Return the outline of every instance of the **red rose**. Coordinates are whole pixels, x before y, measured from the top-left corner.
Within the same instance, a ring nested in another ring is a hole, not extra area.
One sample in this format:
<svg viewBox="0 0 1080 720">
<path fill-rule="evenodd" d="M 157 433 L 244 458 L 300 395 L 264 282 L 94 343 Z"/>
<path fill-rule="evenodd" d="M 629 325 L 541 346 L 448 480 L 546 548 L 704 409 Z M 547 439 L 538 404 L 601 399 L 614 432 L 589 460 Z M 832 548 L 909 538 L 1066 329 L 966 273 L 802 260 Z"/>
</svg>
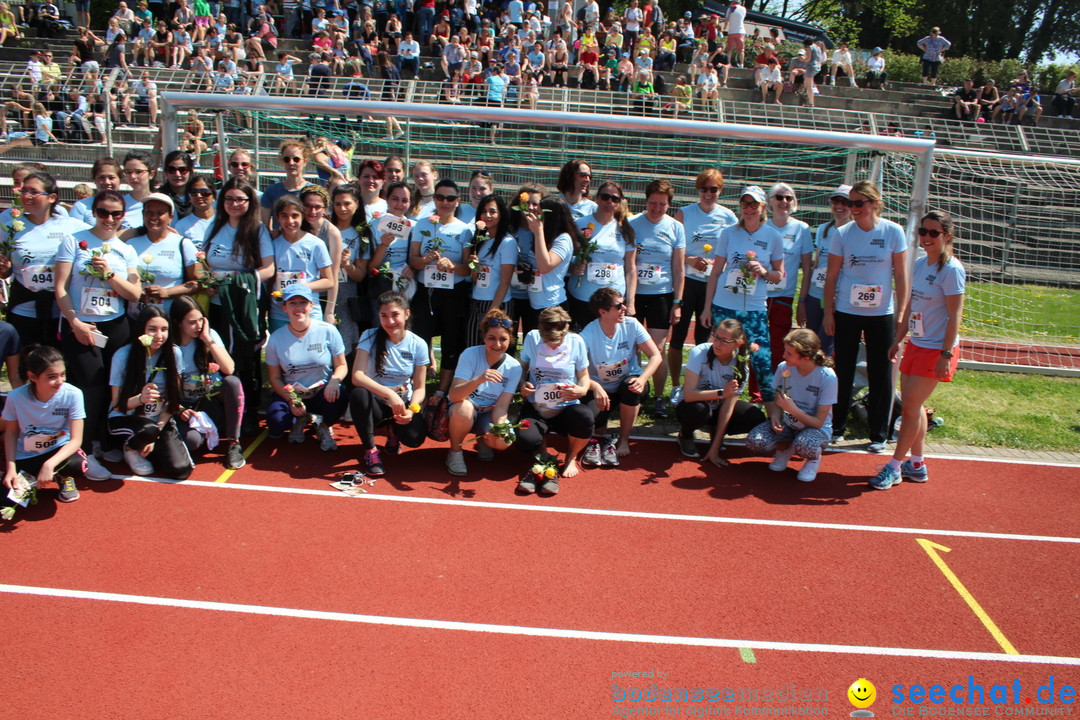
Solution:
<svg viewBox="0 0 1080 720">
<path fill-rule="evenodd" d="M 88 247 L 88 242 L 85 240 L 83 240 L 79 242 L 79 248 L 82 250 L 88 250 L 89 246 Z"/>
<path fill-rule="evenodd" d="M 370 275 L 373 277 L 380 275 L 378 269 L 373 268 L 370 271 Z"/>
<path fill-rule="evenodd" d="M 523 429 L 527 429 L 531 427 L 531 423 L 530 420 L 526 419 L 521 421 L 520 427 Z"/>
</svg>

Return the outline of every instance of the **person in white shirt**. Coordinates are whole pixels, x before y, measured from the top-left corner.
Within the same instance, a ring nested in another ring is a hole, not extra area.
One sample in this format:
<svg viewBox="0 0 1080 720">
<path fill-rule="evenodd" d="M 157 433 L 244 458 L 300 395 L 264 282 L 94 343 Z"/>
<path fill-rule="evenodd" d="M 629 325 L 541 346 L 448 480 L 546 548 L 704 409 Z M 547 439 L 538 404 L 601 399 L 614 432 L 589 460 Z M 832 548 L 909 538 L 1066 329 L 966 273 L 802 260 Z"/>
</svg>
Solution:
<svg viewBox="0 0 1080 720">
<path fill-rule="evenodd" d="M 852 57 L 847 43 L 841 43 L 840 47 L 833 52 L 831 59 L 831 68 L 829 80 L 829 85 L 835 85 L 838 71 L 842 69 L 847 77 L 851 86 L 856 86 L 852 61 Z"/>
<path fill-rule="evenodd" d="M 725 21 L 727 37 L 726 51 L 733 65 L 737 67 L 742 67 L 744 58 L 745 26 L 746 8 L 741 4 L 741 0 L 731 0 Z"/>
</svg>

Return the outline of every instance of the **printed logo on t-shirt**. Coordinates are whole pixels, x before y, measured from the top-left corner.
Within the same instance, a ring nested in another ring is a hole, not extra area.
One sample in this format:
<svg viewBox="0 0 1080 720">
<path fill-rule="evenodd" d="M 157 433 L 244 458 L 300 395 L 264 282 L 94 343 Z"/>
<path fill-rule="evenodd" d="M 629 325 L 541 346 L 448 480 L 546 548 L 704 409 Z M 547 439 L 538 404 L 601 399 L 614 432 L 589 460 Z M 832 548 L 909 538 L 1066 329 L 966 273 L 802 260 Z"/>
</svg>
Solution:
<svg viewBox="0 0 1080 720">
<path fill-rule="evenodd" d="M 851 255 L 849 259 L 849 266 L 854 267 L 884 262 L 884 259 L 877 256 L 867 256 Z"/>
<path fill-rule="evenodd" d="M 69 408 L 63 407 L 54 407 L 51 411 L 51 415 L 56 417 L 60 417 L 67 418 L 70 412 Z"/>
<path fill-rule="evenodd" d="M 753 244 L 758 247 L 759 247 L 763 250 L 768 250 L 768 243 L 763 240 L 755 240 Z"/>
<path fill-rule="evenodd" d="M 325 343 L 319 342 L 317 343 L 312 343 L 307 346 L 307 350 L 312 353 L 320 353 L 324 351 L 325 347 Z"/>
<path fill-rule="evenodd" d="M 886 241 L 884 238 L 874 238 L 868 243 L 872 246 L 883 248 L 884 250 Z"/>
<path fill-rule="evenodd" d="M 413 358 L 413 354 L 409 351 L 401 351 L 400 355 L 403 361 L 412 362 Z"/>
</svg>

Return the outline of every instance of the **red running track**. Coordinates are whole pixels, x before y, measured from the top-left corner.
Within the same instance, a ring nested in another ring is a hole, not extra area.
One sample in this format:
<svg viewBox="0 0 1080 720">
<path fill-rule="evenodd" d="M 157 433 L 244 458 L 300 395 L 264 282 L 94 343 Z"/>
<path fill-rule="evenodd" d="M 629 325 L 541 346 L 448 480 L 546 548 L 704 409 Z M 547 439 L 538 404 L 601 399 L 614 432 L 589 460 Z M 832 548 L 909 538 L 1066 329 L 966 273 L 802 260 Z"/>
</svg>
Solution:
<svg viewBox="0 0 1080 720">
<path fill-rule="evenodd" d="M 696 521 L 687 519 L 528 511 L 538 506 L 891 527 L 1078 536 L 1076 518 L 1060 511 L 1073 498 L 1080 470 L 936 460 L 927 486 L 906 484 L 884 493 L 863 492 L 857 483 L 877 459 L 855 454 L 828 456 L 820 481 L 808 486 L 766 471 L 761 460 L 744 459 L 724 473 L 682 460 L 671 443 L 643 442 L 633 446 L 644 468 L 589 471 L 552 499 L 514 498 L 512 482 L 463 482 L 451 503 L 411 502 L 189 484 L 180 486 L 131 481 L 85 486 L 79 503 L 57 508 L 48 497 L 5 535 L 4 584 L 330 612 L 583 631 L 1002 654 L 1002 650 L 914 539 L 924 536 L 953 549 L 943 558 L 1021 654 L 1073 656 L 1080 644 L 1074 580 L 1076 543 Z M 1052 675 L 1077 685 L 1077 667 L 948 659 L 758 649 L 747 663 L 737 649 L 468 631 L 3 593 L 13 667 L 3 681 L 5 707 L 16 717 L 348 717 L 381 718 L 607 717 L 627 705 L 612 701 L 613 682 L 657 683 L 611 675 L 658 668 L 672 685 L 823 688 L 830 712 L 850 712 L 843 690 L 860 675 L 875 680 L 884 699 L 893 683 L 964 681 L 972 672 L 988 686 L 1003 678 L 1034 689 Z M 387 462 L 411 490 L 378 482 L 371 495 L 448 500 L 441 448 L 424 448 Z M 285 445 L 261 448 L 228 483 L 327 490 L 326 478 L 290 478 L 293 453 Z M 348 445 L 336 455 L 305 456 L 311 476 L 345 463 Z M 653 709 L 720 709 L 724 703 L 651 703 Z M 507 457 L 489 467 L 492 478 L 511 473 L 519 459 Z M 890 705 L 880 699 L 874 709 L 888 715 Z M 200 479 L 217 474 L 204 464 Z"/>
</svg>

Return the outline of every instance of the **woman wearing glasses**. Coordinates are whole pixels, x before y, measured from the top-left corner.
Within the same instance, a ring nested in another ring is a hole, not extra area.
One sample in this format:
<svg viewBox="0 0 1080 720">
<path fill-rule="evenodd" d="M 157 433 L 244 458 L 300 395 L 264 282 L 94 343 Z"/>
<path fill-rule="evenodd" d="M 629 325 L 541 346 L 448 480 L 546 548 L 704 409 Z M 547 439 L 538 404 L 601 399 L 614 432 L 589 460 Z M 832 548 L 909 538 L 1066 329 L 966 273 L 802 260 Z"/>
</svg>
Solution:
<svg viewBox="0 0 1080 720">
<path fill-rule="evenodd" d="M 137 227 L 142 224 L 142 201 L 152 192 L 151 188 L 156 180 L 156 164 L 151 154 L 143 150 L 132 150 L 127 153 L 122 162 L 125 179 L 131 188 L 131 192 L 123 196 L 126 213 L 122 228 Z"/>
<path fill-rule="evenodd" d="M 614 287 L 599 287 L 590 298 L 590 306 L 597 318 L 582 330 L 581 335 L 588 349 L 591 398 L 587 402 L 595 417 L 594 438 L 589 441 L 582 459 L 584 465 L 618 466 L 620 458 L 630 454 L 628 439 L 638 415 L 642 395 L 649 380 L 662 363 L 660 351 L 644 327 L 635 319 L 627 316 L 627 304 L 623 295 Z M 606 437 L 609 416 L 616 406 L 619 414 L 619 436 Z M 648 360 L 644 370 L 640 365 L 639 354 L 644 354 Z"/>
<path fill-rule="evenodd" d="M 197 288 L 196 275 L 196 249 L 191 240 L 175 231 L 170 226 L 173 217 L 174 207 L 170 197 L 161 193 L 153 193 L 145 199 L 143 205 L 143 224 L 138 228 L 126 230 L 119 236 L 132 248 L 138 260 L 137 268 L 142 284 L 142 293 L 137 303 L 129 303 L 128 313 L 133 319 L 138 317 L 144 307 L 151 305 L 159 306 L 168 314 L 174 297 L 190 294 Z"/>
<path fill-rule="evenodd" d="M 506 423 L 509 406 L 520 383 L 522 371 L 521 364 L 506 352 L 511 344 L 512 320 L 501 310 L 495 307 L 482 318 L 479 332 L 482 344 L 469 347 L 461 354 L 448 395 L 451 403 L 449 423 L 450 449 L 446 459 L 447 470 L 454 476 L 463 476 L 468 473 L 461 447 L 466 435 L 471 432 L 477 435 L 476 448 L 478 459 L 483 462 L 494 460 L 494 450 L 505 450 L 508 446 L 505 441 L 488 431 L 492 423 Z"/>
<path fill-rule="evenodd" d="M 569 268 L 567 307 L 577 328 L 583 328 L 593 321 L 596 315 L 590 303 L 594 293 L 601 288 L 612 288 L 624 297 L 634 298 L 637 286 L 635 233 L 628 219 L 629 214 L 621 185 L 614 181 L 606 181 L 600 185 L 596 195 L 597 207 L 595 211 L 576 220 L 582 244 Z"/>
<path fill-rule="evenodd" d="M 472 244 L 473 230 L 455 216 L 459 200 L 458 188 L 454 180 L 444 179 L 435 184 L 434 193 L 435 214 L 418 219 L 411 232 L 409 262 L 420 283 L 415 301 L 418 333 L 428 344 L 435 335 L 441 338 L 442 357 L 439 393 L 445 394 L 450 385 L 459 355 L 469 342 L 461 333 L 461 318 L 467 316 L 469 306 L 470 284 L 465 280 L 471 275 L 464 249 Z"/>
<path fill-rule="evenodd" d="M 228 161 L 228 175 L 229 179 L 236 178 L 243 180 L 248 183 L 257 188 L 257 181 L 255 168 L 250 153 L 245 150 L 240 149 L 232 152 Z M 257 197 L 260 198 L 262 193 L 256 190 Z"/>
<path fill-rule="evenodd" d="M 849 410 L 861 336 L 865 338 L 869 398 L 868 419 L 870 442 L 866 449 L 874 453 L 885 452 L 893 398 L 890 350 L 897 332 L 894 313 L 897 308 L 903 318 L 908 300 L 907 245 L 903 229 L 892 221 L 881 219 L 882 197 L 876 185 L 868 180 L 855 183 L 849 194 L 852 221 L 840 229 L 829 250 L 830 255 L 824 292 L 825 309 L 824 331 L 834 336 L 839 389 L 834 417 L 833 440 L 842 438 Z"/>
<path fill-rule="evenodd" d="M 95 227 L 68 236 L 63 240 L 54 260 L 56 301 L 63 319 L 61 326 L 61 349 L 67 361 L 70 383 L 83 390 L 87 415 L 87 431 L 83 445 L 104 439 L 109 405 L 109 370 L 114 353 L 129 341 L 130 327 L 125 315 L 126 303 L 137 301 L 142 291 L 137 268 L 138 260 L 133 249 L 116 236 L 125 216 L 124 198 L 119 192 L 106 190 L 97 194 L 92 208 L 96 221 Z"/>
<path fill-rule="evenodd" d="M 201 246 L 210 272 L 211 298 L 209 313 L 211 327 L 219 333 L 236 364 L 235 374 L 240 378 L 247 399 L 242 434 L 253 434 L 258 425 L 257 412 L 262 382 L 261 360 L 258 348 L 261 338 L 258 329 L 258 296 L 262 283 L 274 275 L 274 248 L 269 233 L 259 220 L 259 208 L 254 188 L 242 179 L 232 178 L 225 183 L 220 194 L 214 219 Z"/>
<path fill-rule="evenodd" d="M 592 411 L 581 401 L 590 390 L 589 363 L 586 345 L 580 336 L 569 331 L 571 318 L 561 306 L 545 308 L 538 316 L 539 328 L 529 332 L 524 341 L 521 357 L 522 371 L 521 395 L 526 399 L 519 417 L 530 420 L 530 425 L 518 430 L 514 446 L 531 458 L 539 452 L 546 452 L 545 437 L 549 431 L 567 436 L 568 449 L 561 470 L 553 477 L 538 477 L 529 469 L 522 475 L 517 488 L 517 493 L 526 495 L 538 492 L 550 496 L 559 492 L 559 477 L 575 477 L 580 471 L 577 459 L 593 434 L 594 420 Z"/>
<path fill-rule="evenodd" d="M 304 175 L 306 164 L 310 156 L 310 148 L 298 140 L 286 140 L 281 143 L 279 151 L 279 158 L 285 174 L 283 180 L 272 184 L 265 189 L 259 201 L 261 209 L 261 221 L 268 227 L 273 228 L 272 210 L 279 199 L 286 195 L 298 196 L 300 191 L 309 184 Z"/>
<path fill-rule="evenodd" d="M 767 301 L 771 362 L 774 371 L 784 357 L 784 337 L 792 330 L 793 306 L 801 269 L 803 287 L 809 286 L 813 244 L 809 225 L 801 220 L 793 219 L 792 215 L 798 210 L 798 200 L 792 187 L 785 183 L 776 183 L 770 188 L 767 198 L 770 214 L 767 224 L 781 234 L 784 253 L 783 277 L 779 283 L 767 283 Z"/>
<path fill-rule="evenodd" d="M 186 194 L 187 185 L 193 172 L 194 164 L 190 154 L 181 150 L 174 150 L 166 155 L 164 163 L 165 181 L 156 191 L 172 198 L 175 208 L 175 215 L 178 219 L 188 216 L 191 211 L 191 204 Z"/>
<path fill-rule="evenodd" d="M 734 213 L 717 202 L 725 182 L 721 173 L 717 168 L 706 168 L 697 177 L 694 184 L 701 200 L 676 210 L 674 218 L 683 225 L 686 241 L 685 278 L 680 319 L 673 327 L 668 352 L 668 364 L 673 389 L 680 388 L 684 346 L 691 320 L 695 317 L 694 346 L 707 342 L 709 328 L 701 321 L 710 311 L 706 296 L 708 281 L 712 266 L 712 250 L 718 245 L 721 230 L 738 222 Z"/>
<path fill-rule="evenodd" d="M 747 357 L 752 348 L 742 325 L 737 319 L 727 318 L 713 326 L 708 342 L 697 345 L 690 351 L 685 370 L 683 385 L 683 400 L 676 405 L 676 416 L 680 424 L 678 440 L 682 454 L 690 458 L 700 458 L 693 433 L 699 428 L 709 426 L 711 442 L 705 459 L 718 467 L 727 467 L 730 463 L 720 454 L 726 434 L 744 434 L 766 421 L 766 416 L 757 406 L 739 399 L 747 379 Z"/>
<path fill-rule="evenodd" d="M 187 184 L 186 194 L 191 204 L 192 212 L 186 217 L 175 222 L 173 226 L 178 233 L 200 245 L 215 216 L 215 192 L 210 178 L 202 175 L 194 175 Z"/>
<path fill-rule="evenodd" d="M 707 288 L 712 312 L 704 320 L 708 327 L 716 327 L 724 318 L 738 319 L 748 338 L 746 342 L 757 344 L 759 348 L 749 356 L 766 406 L 771 412 L 774 398 L 770 357 L 766 283 L 783 281 L 783 248 L 781 235 L 766 223 L 766 194 L 759 186 L 747 186 L 740 193 L 740 219 L 738 223 L 721 231 L 719 242 L 714 251 L 714 261 Z"/>
<path fill-rule="evenodd" d="M 589 199 L 589 188 L 592 177 L 591 167 L 582 160 L 574 159 L 569 161 L 561 168 L 556 185 L 557 189 L 570 207 L 575 220 L 595 212 L 598 204 Z"/>
<path fill-rule="evenodd" d="M 815 332 L 820 338 L 822 352 L 831 357 L 833 353 L 834 337 L 823 330 L 824 314 L 824 302 L 823 297 L 831 243 L 841 227 L 852 221 L 848 199 L 851 185 L 839 185 L 830 196 L 830 203 L 833 219 L 818 226 L 814 240 L 816 256 L 810 282 L 802 284 L 797 313 L 797 322 Z"/>
<path fill-rule="evenodd" d="M 63 238 L 89 228 L 86 223 L 71 217 L 65 217 L 57 214 L 58 188 L 55 179 L 46 172 L 31 172 L 24 177 L 17 193 L 22 205 L 22 216 L 9 220 L 10 225 L 0 228 L 12 234 L 10 256 L 0 255 L 0 277 L 11 279 L 8 301 L 7 321 L 14 326 L 24 347 L 36 343 L 55 344 L 56 316 L 54 273 L 54 259 Z"/>
<path fill-rule="evenodd" d="M 927 483 L 928 471 L 923 458 L 925 436 L 928 428 L 925 404 L 939 382 L 951 382 L 958 363 L 959 330 L 962 317 L 966 279 L 965 269 L 953 254 L 955 223 L 948 213 L 930 210 L 920 221 L 918 240 L 926 255 L 915 261 L 911 283 L 911 300 L 897 327 L 897 337 L 888 353 L 894 361 L 907 335 L 909 339 L 900 362 L 902 419 L 893 457 L 869 483 L 876 489 L 885 490 L 906 478 L 914 482 Z"/>
</svg>

